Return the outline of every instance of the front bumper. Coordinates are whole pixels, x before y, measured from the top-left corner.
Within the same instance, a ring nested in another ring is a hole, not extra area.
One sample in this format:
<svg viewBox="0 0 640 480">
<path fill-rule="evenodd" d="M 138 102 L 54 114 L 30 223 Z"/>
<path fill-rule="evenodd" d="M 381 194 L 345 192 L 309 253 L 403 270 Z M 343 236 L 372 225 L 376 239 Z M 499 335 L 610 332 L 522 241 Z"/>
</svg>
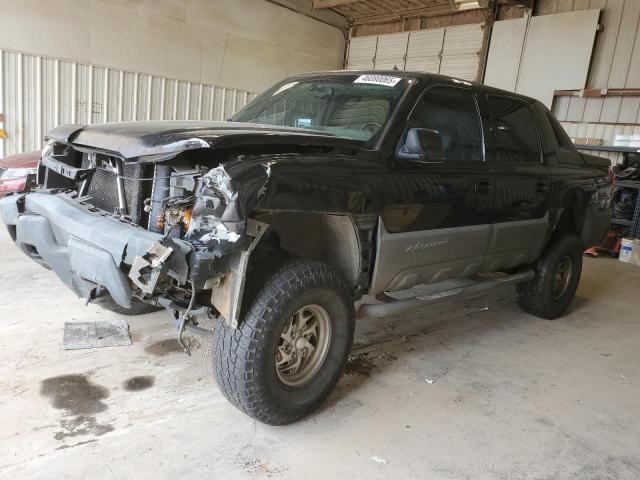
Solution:
<svg viewBox="0 0 640 480">
<path fill-rule="evenodd" d="M 133 284 L 127 276 L 127 272 L 137 257 L 142 257 L 162 236 L 118 219 L 79 202 L 64 193 L 33 192 L 28 194 L 14 195 L 0 199 L 0 218 L 7 226 L 17 246 L 32 258 L 55 272 L 59 278 L 81 298 L 89 298 L 98 286 L 105 287 L 116 303 L 126 308 L 130 307 L 134 294 Z M 184 284 L 187 280 L 188 268 L 187 257 L 192 248 L 187 242 L 176 239 L 174 251 L 167 260 L 167 265 L 178 282 Z"/>
</svg>

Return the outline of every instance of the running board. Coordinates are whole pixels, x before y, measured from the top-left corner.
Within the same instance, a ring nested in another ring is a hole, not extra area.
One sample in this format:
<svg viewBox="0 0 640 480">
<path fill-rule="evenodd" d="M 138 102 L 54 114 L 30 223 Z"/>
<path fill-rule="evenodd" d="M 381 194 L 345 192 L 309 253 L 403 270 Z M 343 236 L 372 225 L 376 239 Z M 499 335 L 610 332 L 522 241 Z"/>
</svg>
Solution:
<svg viewBox="0 0 640 480">
<path fill-rule="evenodd" d="M 381 318 L 396 315 L 439 301 L 448 299 L 461 294 L 471 295 L 505 285 L 518 283 L 531 280 L 535 275 L 532 269 L 512 275 L 507 275 L 494 279 L 481 280 L 471 284 L 446 290 L 431 294 L 421 295 L 412 298 L 401 300 L 396 300 L 386 294 L 387 303 L 375 304 L 364 304 L 359 307 L 358 314 L 365 317 L 372 318 Z"/>
</svg>

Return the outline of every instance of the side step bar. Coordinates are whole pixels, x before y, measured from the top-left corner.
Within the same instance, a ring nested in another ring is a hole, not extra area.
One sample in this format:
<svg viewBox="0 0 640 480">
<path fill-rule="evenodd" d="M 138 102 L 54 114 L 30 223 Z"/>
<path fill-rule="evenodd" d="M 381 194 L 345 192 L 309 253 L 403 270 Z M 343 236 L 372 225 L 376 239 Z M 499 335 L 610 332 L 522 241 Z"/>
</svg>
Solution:
<svg viewBox="0 0 640 480">
<path fill-rule="evenodd" d="M 501 286 L 532 280 L 535 275 L 533 270 L 527 270 L 516 274 L 508 275 L 493 279 L 481 280 L 466 286 L 457 287 L 431 294 L 417 296 L 412 298 L 401 300 L 396 300 L 386 294 L 385 297 L 389 300 L 385 303 L 377 304 L 365 304 L 361 305 L 358 311 L 359 315 L 371 318 L 381 318 L 400 314 L 438 301 L 445 300 L 460 294 L 471 295 Z"/>
</svg>

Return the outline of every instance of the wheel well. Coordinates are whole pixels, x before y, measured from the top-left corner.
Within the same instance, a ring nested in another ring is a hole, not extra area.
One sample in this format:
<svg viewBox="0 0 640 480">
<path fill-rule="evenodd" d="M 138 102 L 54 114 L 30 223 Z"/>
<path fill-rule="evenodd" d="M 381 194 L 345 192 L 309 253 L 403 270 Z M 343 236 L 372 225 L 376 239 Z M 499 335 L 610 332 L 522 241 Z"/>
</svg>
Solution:
<svg viewBox="0 0 640 480">
<path fill-rule="evenodd" d="M 561 214 L 554 232 L 553 237 L 568 233 L 574 234 L 584 242 L 585 229 L 585 225 L 587 214 L 587 206 L 583 204 L 573 204 L 565 207 Z"/>
<path fill-rule="evenodd" d="M 361 245 L 352 219 L 349 215 L 291 212 L 265 212 L 255 214 L 254 218 L 269 225 L 269 230 L 267 234 L 272 240 L 275 235 L 281 249 L 300 258 L 319 261 L 328 265 L 339 271 L 352 287 L 357 288 L 362 267 L 361 262 Z M 254 253 L 260 255 L 259 247 Z"/>
</svg>

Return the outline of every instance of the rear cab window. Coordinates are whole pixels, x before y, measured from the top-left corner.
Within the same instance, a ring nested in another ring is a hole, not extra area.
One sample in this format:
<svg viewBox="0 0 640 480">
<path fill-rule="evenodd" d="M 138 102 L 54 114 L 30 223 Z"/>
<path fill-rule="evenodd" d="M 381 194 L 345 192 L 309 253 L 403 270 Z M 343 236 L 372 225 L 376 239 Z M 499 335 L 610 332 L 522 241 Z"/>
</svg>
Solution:
<svg viewBox="0 0 640 480">
<path fill-rule="evenodd" d="M 541 159 L 538 129 L 533 112 L 527 103 L 513 98 L 494 95 L 487 95 L 488 114 L 491 122 L 497 162 L 512 163 L 540 163 Z"/>
</svg>

